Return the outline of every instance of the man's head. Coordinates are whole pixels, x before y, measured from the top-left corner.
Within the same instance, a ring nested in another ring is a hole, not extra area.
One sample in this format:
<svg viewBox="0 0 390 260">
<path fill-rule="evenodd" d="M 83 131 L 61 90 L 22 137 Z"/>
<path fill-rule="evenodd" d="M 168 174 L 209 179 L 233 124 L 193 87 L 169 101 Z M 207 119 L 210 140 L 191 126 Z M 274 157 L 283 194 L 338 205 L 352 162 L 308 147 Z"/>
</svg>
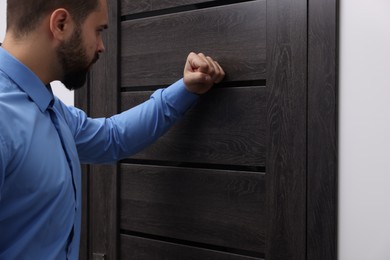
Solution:
<svg viewBox="0 0 390 260">
<path fill-rule="evenodd" d="M 47 55 L 51 57 L 50 62 L 53 69 L 51 74 L 48 78 L 51 80 L 61 80 L 68 89 L 76 89 L 82 86 L 86 80 L 86 76 L 92 64 L 96 62 L 100 52 L 104 52 L 104 45 L 100 33 L 107 28 L 108 19 L 107 4 L 105 0 L 7 0 L 7 33 L 12 34 L 14 38 L 20 41 L 33 41 L 37 37 L 46 39 L 41 46 L 50 46 L 47 51 Z"/>
</svg>

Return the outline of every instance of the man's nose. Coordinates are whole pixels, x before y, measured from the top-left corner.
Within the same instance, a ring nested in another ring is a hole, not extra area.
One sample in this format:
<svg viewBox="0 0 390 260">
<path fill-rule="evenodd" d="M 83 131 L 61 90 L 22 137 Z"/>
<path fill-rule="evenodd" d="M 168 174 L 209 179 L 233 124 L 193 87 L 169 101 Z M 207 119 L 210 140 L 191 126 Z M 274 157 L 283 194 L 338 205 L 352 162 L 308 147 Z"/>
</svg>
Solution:
<svg viewBox="0 0 390 260">
<path fill-rule="evenodd" d="M 103 42 L 104 41 L 100 40 L 97 47 L 97 52 L 100 53 L 104 52 L 105 51 L 105 47 Z"/>
</svg>

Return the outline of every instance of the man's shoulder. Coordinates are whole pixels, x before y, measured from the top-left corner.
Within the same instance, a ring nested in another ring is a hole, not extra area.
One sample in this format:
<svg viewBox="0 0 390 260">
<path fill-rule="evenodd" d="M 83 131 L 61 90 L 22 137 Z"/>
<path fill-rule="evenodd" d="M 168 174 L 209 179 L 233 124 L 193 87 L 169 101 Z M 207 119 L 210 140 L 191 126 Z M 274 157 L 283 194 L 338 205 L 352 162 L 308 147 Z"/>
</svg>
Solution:
<svg viewBox="0 0 390 260">
<path fill-rule="evenodd" d="M 17 138 L 18 134 L 22 131 L 29 131 L 32 126 L 31 122 L 34 120 L 34 114 L 38 112 L 38 107 L 34 106 L 27 94 L 20 89 L 14 82 L 8 78 L 3 76 L 1 70 L 0 72 L 0 135 L 7 139 Z"/>
</svg>

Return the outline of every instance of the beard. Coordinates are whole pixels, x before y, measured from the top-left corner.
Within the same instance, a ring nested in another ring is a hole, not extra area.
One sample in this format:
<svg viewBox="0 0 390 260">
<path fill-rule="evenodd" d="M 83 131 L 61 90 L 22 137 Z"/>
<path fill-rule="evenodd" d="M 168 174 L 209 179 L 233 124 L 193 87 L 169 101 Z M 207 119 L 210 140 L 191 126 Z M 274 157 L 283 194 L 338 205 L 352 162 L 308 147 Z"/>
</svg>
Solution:
<svg viewBox="0 0 390 260">
<path fill-rule="evenodd" d="M 62 43 L 57 49 L 57 55 L 63 71 L 64 75 L 61 81 L 67 89 L 71 90 L 75 90 L 81 88 L 85 84 L 90 67 L 100 58 L 97 52 L 92 60 L 87 57 L 86 51 L 84 47 L 81 35 L 82 34 L 81 29 L 77 27 L 71 37 L 68 41 Z"/>
</svg>

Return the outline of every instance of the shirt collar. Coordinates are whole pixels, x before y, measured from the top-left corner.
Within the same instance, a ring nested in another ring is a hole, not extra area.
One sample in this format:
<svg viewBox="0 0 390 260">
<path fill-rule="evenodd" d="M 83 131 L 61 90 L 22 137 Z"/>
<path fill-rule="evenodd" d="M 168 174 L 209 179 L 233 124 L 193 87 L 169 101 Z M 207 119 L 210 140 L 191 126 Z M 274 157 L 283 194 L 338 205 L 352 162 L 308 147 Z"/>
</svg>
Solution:
<svg viewBox="0 0 390 260">
<path fill-rule="evenodd" d="M 49 106 L 54 98 L 52 93 L 34 73 L 27 67 L 15 58 L 9 54 L 6 50 L 0 47 L 0 69 L 12 79 L 37 105 L 42 112 L 46 111 Z"/>
</svg>

